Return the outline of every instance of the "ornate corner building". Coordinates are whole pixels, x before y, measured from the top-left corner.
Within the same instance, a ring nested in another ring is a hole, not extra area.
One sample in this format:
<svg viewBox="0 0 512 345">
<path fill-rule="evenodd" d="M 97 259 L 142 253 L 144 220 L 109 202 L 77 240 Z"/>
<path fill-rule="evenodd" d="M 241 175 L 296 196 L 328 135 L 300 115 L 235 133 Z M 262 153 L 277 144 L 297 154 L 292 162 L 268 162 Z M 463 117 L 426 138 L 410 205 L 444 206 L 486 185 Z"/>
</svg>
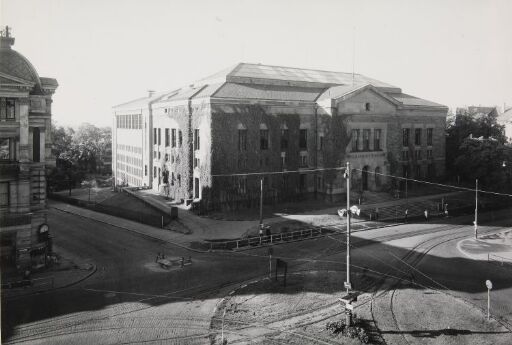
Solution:
<svg viewBox="0 0 512 345">
<path fill-rule="evenodd" d="M 0 40 L 0 229 L 2 270 L 12 267 L 23 270 L 36 269 L 45 265 L 50 243 L 46 211 L 46 168 L 55 164 L 51 154 L 51 112 L 52 96 L 58 86 L 56 79 L 39 77 L 37 71 L 24 56 L 12 49 L 15 39 L 11 36 L 10 28 L 6 27 L 1 33 Z"/>
<path fill-rule="evenodd" d="M 265 173 L 264 184 L 266 202 L 277 202 L 311 196 L 333 200 L 342 199 L 345 189 L 342 168 L 348 160 L 353 168 L 351 173 L 352 185 L 357 190 L 379 191 L 393 184 L 388 175 L 421 179 L 434 179 L 445 174 L 445 126 L 448 107 L 406 94 L 398 87 L 358 74 L 241 63 L 236 66 L 174 91 L 150 95 L 113 107 L 113 174 L 118 185 L 147 186 L 178 201 L 188 200 L 207 208 L 254 206 L 258 199 L 261 176 L 253 173 Z"/>
</svg>

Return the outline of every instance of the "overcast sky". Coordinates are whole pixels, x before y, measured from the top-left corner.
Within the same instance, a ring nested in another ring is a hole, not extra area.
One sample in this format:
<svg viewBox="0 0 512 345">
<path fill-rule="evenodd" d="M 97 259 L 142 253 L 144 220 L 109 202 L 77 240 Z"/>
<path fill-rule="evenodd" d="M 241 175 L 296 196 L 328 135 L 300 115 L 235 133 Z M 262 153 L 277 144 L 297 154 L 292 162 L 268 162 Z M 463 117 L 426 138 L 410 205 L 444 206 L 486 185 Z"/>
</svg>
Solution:
<svg viewBox="0 0 512 345">
<path fill-rule="evenodd" d="M 58 124 L 75 126 L 85 121 L 98 125 L 111 125 L 111 106 L 148 94 L 147 89 L 159 91 L 172 90 L 240 62 L 248 62 L 327 70 L 351 72 L 355 55 L 355 72 L 401 87 L 404 92 L 453 107 L 465 105 L 512 105 L 512 1 L 469 0 L 453 1 L 319 1 L 291 0 L 287 1 L 239 0 L 213 1 L 129 0 L 0 0 L 0 24 L 9 25 L 16 40 L 14 48 L 30 60 L 41 76 L 56 78 L 60 85 L 54 97 L 53 118 Z"/>
</svg>

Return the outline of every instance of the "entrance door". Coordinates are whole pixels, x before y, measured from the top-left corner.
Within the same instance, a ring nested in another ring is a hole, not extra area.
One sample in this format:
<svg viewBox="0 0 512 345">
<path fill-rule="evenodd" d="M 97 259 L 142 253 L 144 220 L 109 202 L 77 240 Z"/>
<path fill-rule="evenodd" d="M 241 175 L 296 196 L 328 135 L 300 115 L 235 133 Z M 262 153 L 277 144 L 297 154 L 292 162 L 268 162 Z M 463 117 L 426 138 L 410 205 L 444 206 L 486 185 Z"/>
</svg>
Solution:
<svg viewBox="0 0 512 345">
<path fill-rule="evenodd" d="M 362 171 L 362 190 L 364 191 L 368 190 L 368 166 L 365 166 Z"/>
</svg>

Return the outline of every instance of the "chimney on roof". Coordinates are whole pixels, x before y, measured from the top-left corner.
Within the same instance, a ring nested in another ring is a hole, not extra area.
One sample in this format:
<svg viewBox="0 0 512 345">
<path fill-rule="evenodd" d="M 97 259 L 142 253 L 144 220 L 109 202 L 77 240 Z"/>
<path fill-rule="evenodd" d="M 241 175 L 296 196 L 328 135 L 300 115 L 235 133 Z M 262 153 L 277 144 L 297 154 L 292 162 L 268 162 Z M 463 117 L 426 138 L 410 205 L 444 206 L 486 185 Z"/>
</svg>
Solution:
<svg viewBox="0 0 512 345">
<path fill-rule="evenodd" d="M 1 30 L 0 31 L 0 48 L 6 48 L 10 49 L 13 44 L 14 46 L 14 42 L 15 40 L 11 35 L 11 28 L 7 26 L 5 26 L 5 29 Z"/>
<path fill-rule="evenodd" d="M 150 98 L 154 95 L 155 91 L 153 90 L 148 90 L 148 98 Z"/>
</svg>

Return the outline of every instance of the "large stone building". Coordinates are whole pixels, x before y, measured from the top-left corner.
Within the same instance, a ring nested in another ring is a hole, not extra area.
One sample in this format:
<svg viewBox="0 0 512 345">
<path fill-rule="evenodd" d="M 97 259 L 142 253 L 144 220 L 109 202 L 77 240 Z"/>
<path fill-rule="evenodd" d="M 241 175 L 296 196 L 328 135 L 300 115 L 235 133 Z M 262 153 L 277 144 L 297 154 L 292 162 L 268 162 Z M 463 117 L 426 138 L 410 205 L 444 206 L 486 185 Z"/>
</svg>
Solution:
<svg viewBox="0 0 512 345">
<path fill-rule="evenodd" d="M 30 62 L 23 56 L 10 47 L 15 43 L 7 27 L 1 32 L 0 43 L 0 227 L 2 268 L 15 267 L 23 270 L 44 266 L 49 245 L 46 209 L 46 191 L 45 168 L 54 163 L 51 156 L 51 112 L 52 96 L 58 85 L 56 79 L 40 77 Z"/>
<path fill-rule="evenodd" d="M 341 168 L 347 160 L 351 163 L 353 187 L 357 190 L 381 190 L 394 182 L 385 175 L 407 176 L 411 178 L 430 179 L 443 175 L 445 166 L 445 127 L 447 110 L 445 106 L 402 93 L 400 88 L 357 74 L 323 71 L 242 63 L 176 91 L 156 94 L 114 107 L 113 154 L 113 172 L 117 184 L 150 187 L 175 199 L 195 201 L 206 207 L 249 205 L 259 197 L 260 176 L 251 173 L 269 172 L 264 179 L 265 196 L 270 200 L 277 201 L 309 195 L 336 200 L 346 192 Z"/>
</svg>

